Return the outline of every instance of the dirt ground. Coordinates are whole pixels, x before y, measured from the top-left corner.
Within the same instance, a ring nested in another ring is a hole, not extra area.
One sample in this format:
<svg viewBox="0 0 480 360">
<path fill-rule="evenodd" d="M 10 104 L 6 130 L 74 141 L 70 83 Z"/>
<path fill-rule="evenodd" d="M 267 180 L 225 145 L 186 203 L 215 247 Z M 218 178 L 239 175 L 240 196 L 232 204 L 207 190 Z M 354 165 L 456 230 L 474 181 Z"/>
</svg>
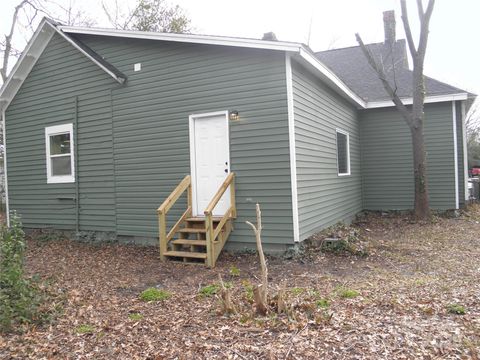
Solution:
<svg viewBox="0 0 480 360">
<path fill-rule="evenodd" d="M 121 359 L 478 359 L 480 355 L 480 206 L 475 206 L 459 218 L 438 218 L 429 224 L 415 224 L 405 217 L 385 214 L 369 215 L 357 225 L 369 253 L 367 257 L 327 254 L 312 250 L 294 259 L 268 258 L 272 294 L 283 281 L 287 284 L 289 302 L 296 310 L 290 315 L 253 316 L 246 287 L 258 283 L 259 273 L 256 255 L 221 255 L 217 268 L 208 269 L 201 266 L 159 262 L 157 249 L 115 245 L 93 245 L 65 240 L 46 241 L 30 240 L 28 244 L 27 271 L 49 281 L 64 300 L 63 311 L 51 325 L 30 328 L 24 333 L 0 337 L 0 358 Z M 238 302 L 239 315 L 220 316 L 217 296 L 202 296 L 199 292 L 204 286 L 218 282 L 218 273 L 231 283 L 234 301 Z M 142 302 L 138 294 L 149 286 L 164 289 L 172 293 L 171 298 L 161 302 Z M 451 305 L 462 305 L 466 311 L 462 315 L 452 313 Z"/>
</svg>

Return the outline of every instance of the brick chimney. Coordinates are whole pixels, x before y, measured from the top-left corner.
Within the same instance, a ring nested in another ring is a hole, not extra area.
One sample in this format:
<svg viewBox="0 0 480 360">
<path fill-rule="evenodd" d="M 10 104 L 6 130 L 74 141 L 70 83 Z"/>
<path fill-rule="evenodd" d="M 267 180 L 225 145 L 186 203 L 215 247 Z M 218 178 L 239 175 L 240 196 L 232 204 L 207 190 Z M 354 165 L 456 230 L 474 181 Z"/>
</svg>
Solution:
<svg viewBox="0 0 480 360">
<path fill-rule="evenodd" d="M 385 44 L 391 44 L 395 43 L 396 39 L 396 27 L 395 14 L 394 10 L 391 10 L 383 12 L 384 27 L 385 37 Z"/>
</svg>

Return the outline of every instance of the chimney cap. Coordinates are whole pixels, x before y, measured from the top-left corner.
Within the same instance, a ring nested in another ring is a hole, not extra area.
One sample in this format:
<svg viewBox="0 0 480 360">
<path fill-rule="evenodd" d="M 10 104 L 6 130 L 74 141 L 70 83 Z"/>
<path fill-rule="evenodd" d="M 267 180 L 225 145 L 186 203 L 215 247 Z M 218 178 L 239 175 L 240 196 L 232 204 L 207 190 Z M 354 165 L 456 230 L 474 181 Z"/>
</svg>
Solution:
<svg viewBox="0 0 480 360">
<path fill-rule="evenodd" d="M 278 41 L 276 36 L 274 32 L 267 32 L 263 34 L 262 40 L 274 41 Z"/>
</svg>

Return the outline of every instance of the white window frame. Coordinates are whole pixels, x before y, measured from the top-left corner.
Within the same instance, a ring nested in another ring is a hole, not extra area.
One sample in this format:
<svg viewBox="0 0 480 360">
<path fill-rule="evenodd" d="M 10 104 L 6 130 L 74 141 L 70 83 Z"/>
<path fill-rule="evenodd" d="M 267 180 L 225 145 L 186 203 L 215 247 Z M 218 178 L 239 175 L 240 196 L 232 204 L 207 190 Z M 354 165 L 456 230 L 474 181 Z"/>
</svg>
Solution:
<svg viewBox="0 0 480 360">
<path fill-rule="evenodd" d="M 349 132 L 337 128 L 335 134 L 336 157 L 337 159 L 337 175 L 340 176 L 350 176 L 351 174 L 350 159 L 350 143 Z M 347 136 L 347 172 L 345 173 L 340 173 L 339 170 L 339 164 L 338 143 L 338 138 L 337 134 L 339 133 Z"/>
<path fill-rule="evenodd" d="M 47 127 L 45 129 L 46 158 L 47 178 L 47 183 L 71 183 L 75 182 L 74 150 L 73 124 L 65 124 Z M 50 155 L 50 137 L 56 135 L 65 134 L 69 132 L 70 138 L 70 148 L 71 170 L 71 175 L 65 175 L 55 176 L 51 174 L 52 169 L 51 162 L 51 157 L 67 156 L 66 154 L 62 155 Z"/>
</svg>

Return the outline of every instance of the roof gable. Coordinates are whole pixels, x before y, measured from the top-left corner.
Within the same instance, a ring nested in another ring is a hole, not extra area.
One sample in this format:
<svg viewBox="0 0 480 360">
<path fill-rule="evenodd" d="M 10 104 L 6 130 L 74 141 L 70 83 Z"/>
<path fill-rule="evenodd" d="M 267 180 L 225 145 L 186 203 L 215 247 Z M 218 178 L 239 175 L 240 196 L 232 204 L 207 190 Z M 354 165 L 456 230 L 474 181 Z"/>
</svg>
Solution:
<svg viewBox="0 0 480 360">
<path fill-rule="evenodd" d="M 17 93 L 30 72 L 45 49 L 55 33 L 57 33 L 88 58 L 118 82 L 122 83 L 127 79 L 123 74 L 80 41 L 69 36 L 58 30 L 57 26 L 51 19 L 43 18 L 32 37 L 28 43 L 21 56 L 18 60 L 7 79 L 0 89 L 0 111 L 5 110 Z"/>
</svg>

